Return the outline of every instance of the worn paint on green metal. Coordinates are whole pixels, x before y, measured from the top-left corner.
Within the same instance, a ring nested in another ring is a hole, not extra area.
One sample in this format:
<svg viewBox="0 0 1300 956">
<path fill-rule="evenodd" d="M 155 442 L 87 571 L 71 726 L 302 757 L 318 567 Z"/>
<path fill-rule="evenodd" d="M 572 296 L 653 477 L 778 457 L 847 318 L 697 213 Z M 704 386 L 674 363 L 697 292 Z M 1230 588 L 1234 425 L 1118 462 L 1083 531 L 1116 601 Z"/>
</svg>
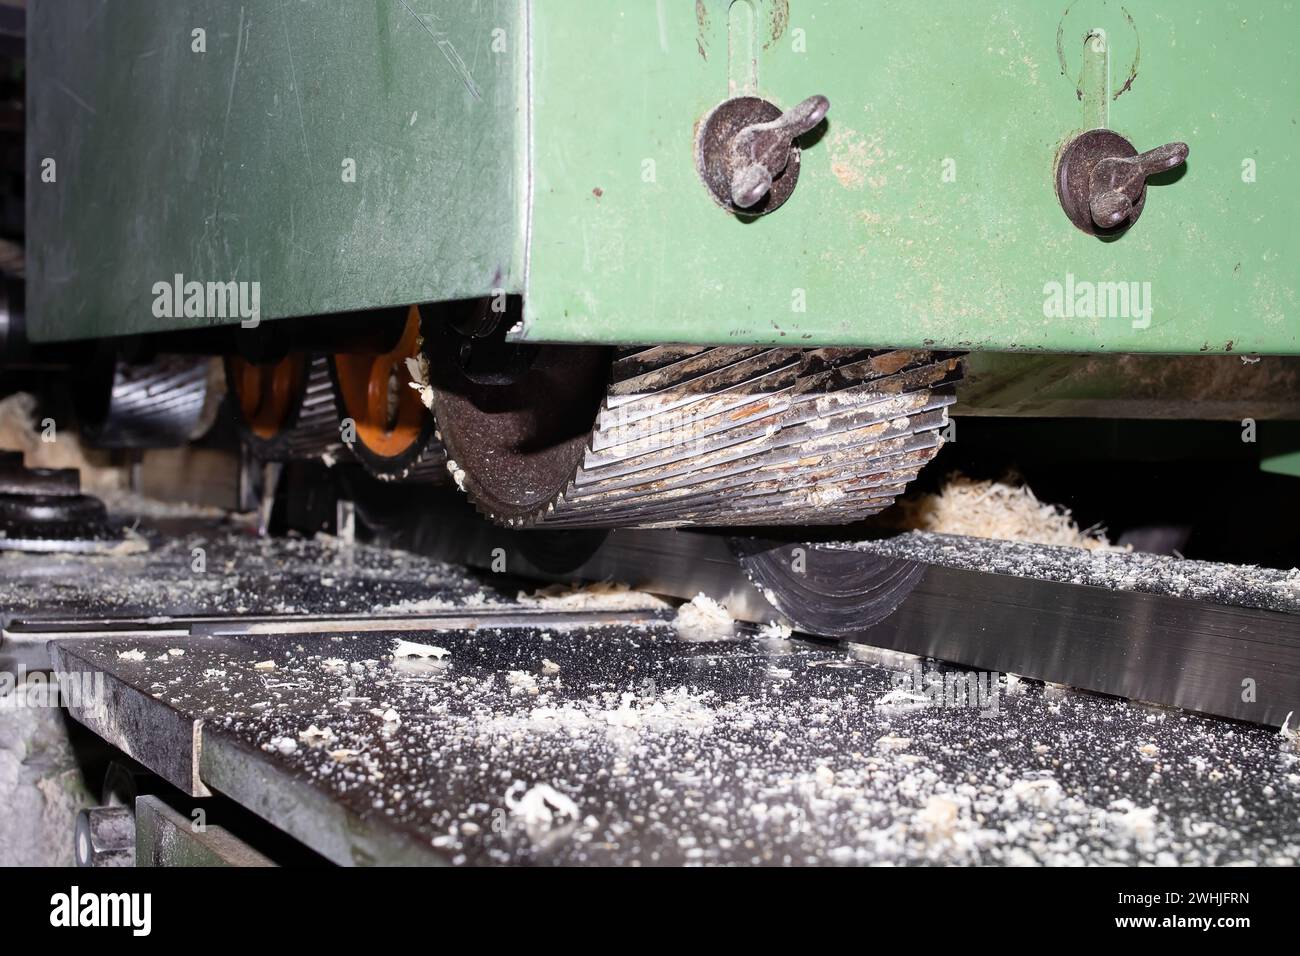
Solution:
<svg viewBox="0 0 1300 956">
<path fill-rule="evenodd" d="M 738 68 L 728 62 L 728 0 L 604 3 L 546 0 L 531 9 L 535 200 L 523 338 L 537 340 L 939 346 L 1007 350 L 1300 353 L 1297 289 L 1300 255 L 1299 124 L 1300 3 L 1217 0 L 1033 0 L 846 3 L 841 0 L 756 0 L 758 91 L 783 107 L 818 92 L 832 100 L 828 128 L 804 149 L 800 182 L 791 202 L 769 217 L 743 224 L 712 204 L 695 174 L 692 152 L 694 124 L 727 93 Z M 1110 125 L 1144 150 L 1180 138 L 1191 145 L 1187 169 L 1150 189 L 1142 220 L 1119 240 L 1105 243 L 1071 228 L 1052 187 L 1054 159 L 1063 143 L 1105 109 Z M 1045 286 L 1073 281 L 1150 283 L 1150 326 L 1139 317 L 1051 318 L 1044 315 Z M 1098 28 L 1106 33 L 1107 96 L 1099 100 L 1095 66 L 1084 68 L 1084 40 Z M 1257 182 L 1243 182 L 1244 161 L 1257 164 Z"/>
<path fill-rule="evenodd" d="M 209 320 L 155 318 L 153 285 L 181 273 L 187 281 L 260 281 L 262 318 L 315 314 L 522 289 L 526 54 L 522 7 L 514 0 L 315 0 L 189 0 L 141 0 L 112 4 L 38 0 L 29 7 L 28 312 L 32 338 L 51 339 L 171 329 Z M 43 159 L 56 160 L 56 182 L 41 181 Z M 195 29 L 206 30 L 206 52 L 193 51 Z M 343 163 L 355 159 L 356 182 L 344 182 Z"/>
</svg>

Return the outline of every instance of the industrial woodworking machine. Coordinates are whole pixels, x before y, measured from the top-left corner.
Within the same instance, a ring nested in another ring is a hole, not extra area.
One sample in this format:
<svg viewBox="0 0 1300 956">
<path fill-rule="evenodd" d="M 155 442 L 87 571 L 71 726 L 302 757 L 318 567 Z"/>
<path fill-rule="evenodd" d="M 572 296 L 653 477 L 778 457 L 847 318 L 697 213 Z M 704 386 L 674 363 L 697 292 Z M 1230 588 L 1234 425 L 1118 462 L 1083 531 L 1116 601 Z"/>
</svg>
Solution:
<svg viewBox="0 0 1300 956">
<path fill-rule="evenodd" d="M 18 53 L 11 181 L 26 213 L 6 223 L 2 390 L 37 395 L 36 424 L 167 490 L 167 497 L 261 512 L 261 533 L 325 532 L 548 582 L 615 579 L 673 599 L 705 591 L 738 619 L 1278 727 L 1300 703 L 1300 126 L 1296 124 L 1300 6 L 1218 0 L 139 0 L 127 5 L 30 0 Z M 1090 552 L 915 532 L 894 538 L 896 503 L 958 471 L 996 477 L 1013 467 L 1085 524 L 1106 524 L 1120 552 Z M 6 459 L 2 548 L 123 561 L 132 538 L 69 474 Z M 37 622 L 29 604 L 7 612 L 9 652 L 103 631 L 104 610 Z M 234 474 L 230 501 L 198 500 L 199 479 L 176 464 L 187 447 Z M 151 611 L 171 619 L 239 616 L 240 610 L 175 600 Z M 254 608 L 253 634 L 329 603 Z M 165 776 L 204 789 L 197 752 Z"/>
</svg>

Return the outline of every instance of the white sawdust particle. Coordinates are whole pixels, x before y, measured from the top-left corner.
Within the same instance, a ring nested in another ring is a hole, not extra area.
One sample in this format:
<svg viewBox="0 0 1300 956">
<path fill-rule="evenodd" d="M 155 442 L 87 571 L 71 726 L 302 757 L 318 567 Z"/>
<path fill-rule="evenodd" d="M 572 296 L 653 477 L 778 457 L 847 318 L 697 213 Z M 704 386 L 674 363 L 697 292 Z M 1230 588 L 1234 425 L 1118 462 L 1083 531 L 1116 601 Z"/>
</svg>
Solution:
<svg viewBox="0 0 1300 956">
<path fill-rule="evenodd" d="M 683 640 L 701 642 L 725 640 L 733 637 L 735 628 L 734 620 L 725 606 L 700 592 L 690 601 L 678 608 L 674 623 L 677 633 Z"/>
<path fill-rule="evenodd" d="M 528 826 L 548 827 L 563 820 L 577 820 L 581 815 L 579 807 L 572 799 L 556 790 L 553 786 L 543 783 L 536 784 L 520 796 L 516 796 L 515 791 L 526 786 L 517 780 L 505 796 L 505 802 L 511 813 L 519 817 Z"/>
<path fill-rule="evenodd" d="M 397 639 L 394 643 L 392 651 L 394 657 L 412 657 L 441 659 L 447 656 L 450 652 L 443 647 L 405 640 Z"/>
<path fill-rule="evenodd" d="M 466 474 L 453 459 L 448 458 L 446 465 L 447 470 L 452 477 L 459 490 L 463 492 L 466 490 L 465 485 Z M 430 393 L 430 404 L 433 399 Z"/>
<path fill-rule="evenodd" d="M 533 675 L 525 671 L 513 670 L 507 673 L 507 682 L 511 689 L 511 694 L 526 694 L 537 695 L 539 691 L 537 680 Z"/>
<path fill-rule="evenodd" d="M 335 732 L 329 727 L 318 727 L 313 724 L 299 734 L 299 740 L 311 746 L 321 746 L 333 742 L 336 738 Z"/>
<path fill-rule="evenodd" d="M 793 632 L 790 626 L 782 622 L 775 621 L 771 621 L 760 628 L 757 634 L 759 639 L 768 640 L 782 640 L 790 638 Z"/>
</svg>

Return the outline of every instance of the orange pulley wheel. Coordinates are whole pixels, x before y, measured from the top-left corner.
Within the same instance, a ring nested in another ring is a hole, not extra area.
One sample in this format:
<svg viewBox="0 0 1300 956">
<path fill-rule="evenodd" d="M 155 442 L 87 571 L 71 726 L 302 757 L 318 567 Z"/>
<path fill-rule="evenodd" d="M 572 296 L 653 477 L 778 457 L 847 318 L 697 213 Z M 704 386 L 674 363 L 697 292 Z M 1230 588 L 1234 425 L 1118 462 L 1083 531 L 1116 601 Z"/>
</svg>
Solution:
<svg viewBox="0 0 1300 956">
<path fill-rule="evenodd" d="M 424 406 L 416 379 L 411 367 L 421 368 L 420 309 L 411 305 L 399 341 L 386 352 L 334 352 L 329 361 L 342 439 L 371 474 L 387 480 L 445 478 L 444 455 L 436 439 L 433 414 Z"/>
<path fill-rule="evenodd" d="M 267 460 L 285 460 L 319 457 L 339 443 L 337 422 L 331 398 L 328 366 L 324 358 L 314 358 L 303 353 L 293 353 L 274 363 L 258 364 L 236 356 L 226 356 L 225 371 L 232 410 L 244 441 L 257 457 Z"/>
</svg>

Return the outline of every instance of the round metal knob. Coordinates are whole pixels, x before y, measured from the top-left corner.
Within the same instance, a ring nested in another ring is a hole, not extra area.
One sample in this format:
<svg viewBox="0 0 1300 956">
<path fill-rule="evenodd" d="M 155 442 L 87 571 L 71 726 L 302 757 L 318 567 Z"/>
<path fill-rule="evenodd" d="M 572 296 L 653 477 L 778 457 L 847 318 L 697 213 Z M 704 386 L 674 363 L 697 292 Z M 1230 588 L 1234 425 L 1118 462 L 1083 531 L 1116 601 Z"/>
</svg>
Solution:
<svg viewBox="0 0 1300 956">
<path fill-rule="evenodd" d="M 816 95 L 783 112 L 769 101 L 750 96 L 735 97 L 720 104 L 700 124 L 696 142 L 697 167 L 715 202 L 737 215 L 756 216 L 774 211 L 788 199 L 798 179 L 801 152 L 794 141 L 822 122 L 830 106 L 827 97 Z"/>
<path fill-rule="evenodd" d="M 1062 153 L 1057 166 L 1057 194 L 1062 207 L 1074 225 L 1088 234 L 1103 236 L 1113 234 L 1133 224 L 1141 214 L 1145 202 L 1147 177 L 1176 167 L 1186 161 L 1189 151 L 1187 144 L 1179 142 L 1169 143 L 1140 154 L 1128 139 L 1110 130 L 1096 129 L 1083 133 L 1071 140 Z"/>
</svg>

